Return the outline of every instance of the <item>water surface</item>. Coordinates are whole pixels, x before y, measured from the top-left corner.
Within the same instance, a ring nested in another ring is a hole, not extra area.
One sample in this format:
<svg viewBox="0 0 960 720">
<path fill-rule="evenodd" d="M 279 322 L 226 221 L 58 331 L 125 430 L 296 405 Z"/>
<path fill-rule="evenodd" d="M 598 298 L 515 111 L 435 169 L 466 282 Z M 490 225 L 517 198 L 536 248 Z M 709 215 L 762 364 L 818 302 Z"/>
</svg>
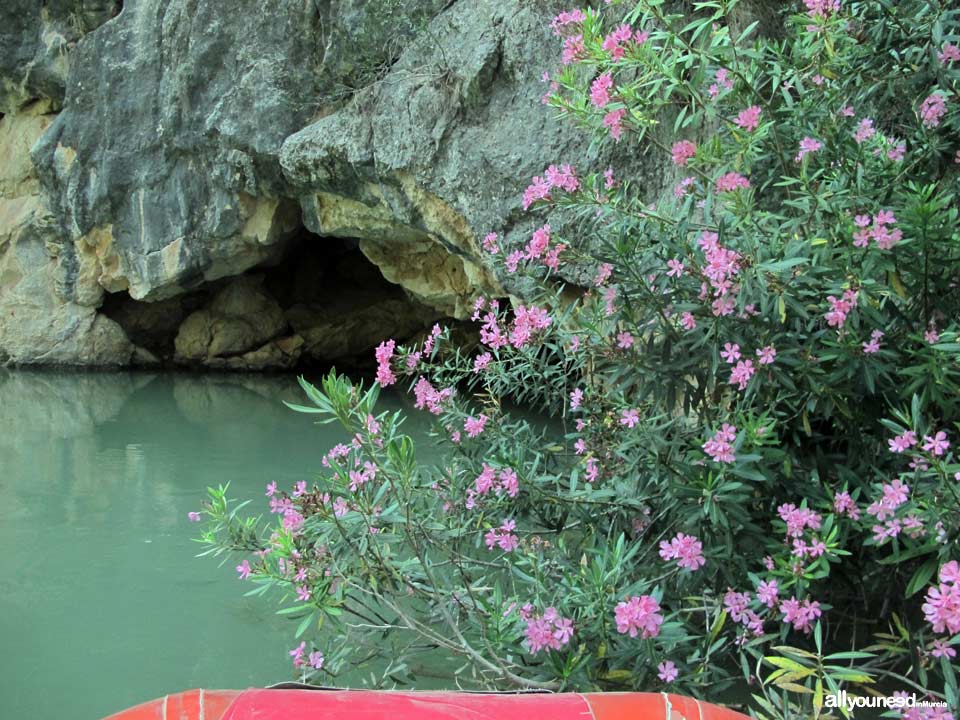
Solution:
<svg viewBox="0 0 960 720">
<path fill-rule="evenodd" d="M 0 370 L 0 718 L 47 718 L 93 720 L 133 704 L 190 687 L 229 688 L 265 685 L 293 678 L 286 652 L 295 627 L 276 614 L 271 598 L 242 598 L 245 588 L 234 572 L 236 558 L 219 568 L 217 560 L 197 559 L 196 526 L 186 521 L 187 512 L 199 508 L 207 486 L 230 481 L 232 497 L 261 498 L 266 483 L 275 480 L 282 488 L 314 475 L 327 448 L 345 438 L 331 425 L 315 425 L 311 417 L 287 410 L 280 400 L 303 401 L 293 377 L 226 375 L 193 376 L 122 373 L 85 374 Z M 405 426 L 406 433 L 424 435 L 426 418 L 414 414 Z M 400 407 L 400 398 L 387 395 L 380 400 L 383 408 Z"/>
</svg>

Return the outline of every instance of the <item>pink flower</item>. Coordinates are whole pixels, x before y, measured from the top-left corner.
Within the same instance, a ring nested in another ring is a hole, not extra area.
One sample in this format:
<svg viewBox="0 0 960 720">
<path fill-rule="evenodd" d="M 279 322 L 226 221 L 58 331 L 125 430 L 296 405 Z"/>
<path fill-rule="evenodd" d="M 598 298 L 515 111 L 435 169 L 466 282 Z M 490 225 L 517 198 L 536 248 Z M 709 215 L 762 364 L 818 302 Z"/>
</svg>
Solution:
<svg viewBox="0 0 960 720">
<path fill-rule="evenodd" d="M 928 96 L 921 105 L 919 112 L 921 118 L 924 126 L 930 128 L 937 127 L 946 111 L 946 100 L 943 95 L 934 93 Z"/>
<path fill-rule="evenodd" d="M 515 317 L 513 327 L 510 333 L 509 342 L 514 348 L 519 349 L 525 346 L 539 330 L 543 330 L 550 326 L 552 321 L 547 310 L 533 306 L 528 307 L 521 305 L 515 309 Z"/>
<path fill-rule="evenodd" d="M 532 178 L 532 183 L 524 191 L 522 203 L 523 209 L 527 210 L 531 205 L 540 200 L 549 200 L 551 186 L 549 182 L 541 177 L 536 176 Z"/>
<path fill-rule="evenodd" d="M 748 131 L 753 131 L 758 127 L 761 110 L 760 106 L 750 106 L 739 113 L 735 122 L 736 125 Z"/>
<path fill-rule="evenodd" d="M 880 330 L 874 330 L 871 334 L 871 340 L 862 344 L 864 354 L 873 354 L 879 351 L 880 347 L 880 339 L 884 336 L 884 332 Z"/>
<path fill-rule="evenodd" d="M 323 653 L 319 651 L 314 651 L 309 654 L 308 659 L 308 664 L 313 668 L 318 670 L 322 668 L 325 660 Z"/>
<path fill-rule="evenodd" d="M 804 3 L 807 8 L 807 14 L 811 17 L 816 19 L 818 18 L 825 19 L 832 13 L 838 12 L 840 8 L 840 0 L 804 0 Z"/>
<path fill-rule="evenodd" d="M 746 189 L 750 188 L 750 182 L 744 177 L 735 172 L 729 172 L 719 178 L 716 182 L 716 188 L 717 192 L 732 192 L 741 189 Z"/>
<path fill-rule="evenodd" d="M 390 361 L 394 353 L 395 345 L 395 341 L 391 339 L 380 343 L 376 349 L 375 354 L 378 365 L 377 375 L 376 378 L 381 387 L 388 387 L 396 382 L 396 376 L 392 371 L 390 365 Z"/>
<path fill-rule="evenodd" d="M 236 568 L 240 579 L 247 579 L 251 574 L 251 567 L 248 560 L 244 559 Z"/>
<path fill-rule="evenodd" d="M 617 182 L 614 178 L 614 175 L 612 167 L 608 167 L 603 174 L 605 179 L 604 186 L 606 189 L 610 189 L 616 186 Z"/>
<path fill-rule="evenodd" d="M 484 430 L 488 417 L 482 414 L 477 419 L 471 416 L 466 419 L 464 425 L 464 429 L 467 433 L 468 437 L 473 438 L 479 436 Z"/>
<path fill-rule="evenodd" d="M 612 265 L 608 263 L 602 263 L 598 268 L 596 277 L 594 281 L 595 286 L 600 287 L 610 278 L 613 270 L 614 269 Z"/>
<path fill-rule="evenodd" d="M 943 46 L 942 51 L 938 53 L 937 57 L 939 62 L 944 65 L 960 60 L 960 47 L 948 42 Z"/>
<path fill-rule="evenodd" d="M 484 352 L 476 357 L 474 360 L 473 372 L 478 373 L 486 369 L 493 358 L 489 352 Z"/>
<path fill-rule="evenodd" d="M 836 493 L 834 501 L 834 509 L 839 514 L 845 514 L 853 520 L 859 519 L 860 513 L 859 509 L 848 491 Z"/>
<path fill-rule="evenodd" d="M 793 596 L 789 599 L 781 602 L 781 610 L 784 615 L 783 620 L 792 624 L 795 630 L 801 630 L 808 633 L 813 629 L 813 623 L 822 613 L 819 602 L 805 599 L 802 603 Z"/>
<path fill-rule="evenodd" d="M 592 104 L 596 107 L 601 109 L 610 103 L 610 91 L 614 84 L 610 73 L 606 72 L 595 79 L 591 85 L 591 90 L 590 95 Z"/>
<path fill-rule="evenodd" d="M 779 591 L 777 580 L 761 581 L 757 589 L 757 599 L 769 608 L 775 607 L 779 599 L 778 595 Z"/>
<path fill-rule="evenodd" d="M 664 619 L 660 614 L 660 605 L 651 595 L 633 596 L 626 601 L 619 603 L 615 609 L 615 618 L 618 632 L 634 638 L 639 634 L 645 639 L 658 636 Z"/>
<path fill-rule="evenodd" d="M 684 272 L 684 266 L 679 260 L 675 259 L 670 259 L 667 264 L 669 268 L 667 275 L 669 277 L 680 277 Z"/>
<path fill-rule="evenodd" d="M 924 334 L 924 340 L 929 344 L 935 344 L 939 342 L 940 338 L 939 334 L 935 327 L 931 326 Z"/>
<path fill-rule="evenodd" d="M 843 294 L 842 298 L 838 299 L 833 296 L 828 296 L 827 301 L 831 306 L 831 310 L 825 314 L 825 318 L 830 327 L 842 328 L 850 311 L 857 306 L 857 296 L 855 292 L 848 290 Z"/>
<path fill-rule="evenodd" d="M 736 366 L 732 369 L 729 381 L 730 385 L 737 385 L 738 389 L 742 391 L 746 388 L 751 378 L 755 373 L 753 361 L 748 359 L 748 360 L 737 362 Z"/>
<path fill-rule="evenodd" d="M 622 132 L 622 123 L 626 113 L 625 109 L 621 108 L 609 112 L 605 115 L 602 122 L 603 126 L 609 129 L 611 137 L 616 141 L 620 140 Z"/>
<path fill-rule="evenodd" d="M 679 199 L 685 197 L 688 193 L 690 188 L 695 182 L 695 177 L 686 177 L 674 187 L 674 196 Z"/>
<path fill-rule="evenodd" d="M 897 142 L 887 151 L 886 155 L 889 160 L 895 162 L 899 162 L 903 160 L 906 152 L 906 143 L 902 142 Z"/>
<path fill-rule="evenodd" d="M 305 602 L 309 601 L 311 597 L 311 592 L 309 588 L 305 585 L 298 585 L 296 589 L 298 600 Z"/>
<path fill-rule="evenodd" d="M 190 511 L 192 512 L 188 512 L 188 518 L 190 522 L 198 522 L 202 519 L 200 513 L 195 511 Z"/>
<path fill-rule="evenodd" d="M 580 182 L 573 167 L 569 163 L 558 167 L 555 165 L 550 165 L 545 171 L 545 178 L 551 188 L 556 188 L 561 189 L 568 193 L 576 192 L 580 187 Z"/>
<path fill-rule="evenodd" d="M 546 648 L 558 650 L 569 643 L 574 633 L 572 620 L 562 617 L 554 607 L 547 607 L 542 615 L 533 615 L 532 606 L 528 604 L 520 612 L 521 618 L 527 622 L 527 627 L 525 631 L 526 639 L 531 652 L 535 654 Z"/>
<path fill-rule="evenodd" d="M 442 404 L 453 395 L 453 391 L 451 387 L 438 392 L 425 378 L 420 377 L 414 387 L 414 393 L 416 398 L 415 409 L 427 409 L 431 414 L 440 415 L 442 411 Z"/>
<path fill-rule="evenodd" d="M 626 332 L 622 332 L 617 335 L 618 347 L 624 349 L 628 349 L 632 346 L 634 342 L 634 338 L 630 333 Z"/>
<path fill-rule="evenodd" d="M 771 364 L 774 362 L 776 355 L 776 350 L 771 344 L 761 349 L 756 349 L 756 355 L 758 356 L 760 365 L 766 365 Z"/>
<path fill-rule="evenodd" d="M 554 30 L 554 34 L 558 36 L 562 34 L 562 30 L 566 25 L 582 23 L 586 18 L 584 12 L 578 8 L 574 10 L 562 12 L 555 16 L 549 26 Z"/>
<path fill-rule="evenodd" d="M 896 453 L 901 453 L 918 444 L 916 433 L 913 431 L 908 430 L 902 434 L 888 441 L 890 451 Z"/>
<path fill-rule="evenodd" d="M 582 34 L 567 36 L 563 43 L 562 57 L 561 61 L 563 65 L 568 65 L 583 58 L 585 54 L 585 47 Z"/>
<path fill-rule="evenodd" d="M 875 122 L 869 118 L 863 118 L 860 122 L 854 135 L 854 138 L 857 144 L 861 144 L 873 136 L 876 131 L 873 126 Z"/>
<path fill-rule="evenodd" d="M 619 60 L 624 56 L 626 49 L 624 45 L 633 39 L 633 31 L 629 24 L 622 24 L 606 37 L 602 44 L 602 49 L 609 53 L 613 61 Z"/>
<path fill-rule="evenodd" d="M 724 348 L 720 353 L 721 356 L 727 363 L 732 364 L 741 358 L 740 347 L 738 344 L 732 343 L 725 343 Z"/>
<path fill-rule="evenodd" d="M 619 423 L 631 429 L 639 423 L 639 417 L 638 410 L 634 409 L 631 409 L 622 411 Z"/>
<path fill-rule="evenodd" d="M 678 567 L 696 571 L 705 564 L 705 559 L 702 553 L 702 543 L 694 536 L 679 533 L 670 541 L 661 541 L 659 555 L 666 561 L 676 559 Z"/>
<path fill-rule="evenodd" d="M 936 456 L 940 456 L 944 454 L 950 445 L 945 432 L 939 431 L 933 436 L 924 436 L 924 440 L 923 451 L 931 452 Z"/>
<path fill-rule="evenodd" d="M 517 536 L 512 532 L 515 528 L 515 521 L 511 520 L 504 520 L 499 528 L 492 529 L 486 533 L 484 537 L 487 548 L 492 550 L 495 545 L 505 552 L 511 552 L 519 547 L 519 542 Z"/>
<path fill-rule="evenodd" d="M 483 238 L 482 245 L 485 251 L 491 254 L 496 254 L 499 250 L 497 242 L 497 233 L 492 232 L 489 233 Z"/>
<path fill-rule="evenodd" d="M 663 681 L 667 683 L 671 683 L 678 677 L 679 673 L 675 665 L 672 661 L 663 661 L 658 666 L 658 677 Z"/>
<path fill-rule="evenodd" d="M 595 481 L 599 474 L 599 466 L 597 460 L 590 456 L 586 461 L 585 477 L 586 481 L 591 483 Z"/>
<path fill-rule="evenodd" d="M 686 330 L 690 331 L 696 328 L 696 321 L 693 315 L 689 312 L 684 312 L 681 316 L 681 324 Z"/>
<path fill-rule="evenodd" d="M 951 658 L 956 657 L 956 651 L 946 643 L 948 642 L 941 639 L 935 639 L 932 643 L 930 654 L 934 657 L 940 658 L 941 657 L 946 657 Z"/>
<path fill-rule="evenodd" d="M 277 491 L 277 482 L 271 482 L 266 486 L 266 490 L 265 495 L 268 497 L 272 497 Z"/>
<path fill-rule="evenodd" d="M 570 409 L 575 410 L 579 408 L 581 404 L 584 394 L 581 388 L 575 388 L 570 395 Z"/>
<path fill-rule="evenodd" d="M 724 422 L 720 430 L 717 431 L 714 437 L 703 444 L 702 448 L 707 455 L 711 456 L 714 462 L 727 463 L 733 463 L 735 460 L 735 455 L 732 444 L 736 436 L 736 428 Z"/>
<path fill-rule="evenodd" d="M 821 149 L 822 147 L 822 143 L 815 139 L 808 137 L 804 137 L 800 142 L 798 155 L 794 158 L 797 163 L 801 162 L 805 156 Z"/>
<path fill-rule="evenodd" d="M 289 655 L 292 657 L 294 666 L 299 667 L 304 664 L 303 658 L 303 654 L 305 650 L 305 642 L 301 642 L 298 647 L 294 648 L 293 650 L 289 651 Z"/>
<path fill-rule="evenodd" d="M 526 247 L 526 253 L 525 257 L 528 259 L 538 259 L 547 249 L 550 242 L 550 235 L 551 229 L 549 224 L 545 224 L 533 233 L 531 239 Z"/>
<path fill-rule="evenodd" d="M 922 606 L 925 618 L 933 627 L 934 631 L 940 633 L 947 632 L 954 634 L 960 631 L 960 584 L 956 583 L 949 584 L 941 583 L 936 587 L 932 586 L 927 589 L 926 601 Z"/>
<path fill-rule="evenodd" d="M 816 530 L 820 529 L 822 521 L 821 515 L 812 510 L 803 507 L 798 508 L 792 503 L 785 503 L 778 507 L 778 516 L 783 520 L 787 527 L 786 533 L 788 537 L 795 538 L 800 538 L 805 528 Z"/>
<path fill-rule="evenodd" d="M 960 583 L 960 565 L 955 559 L 944 564 L 939 570 L 938 576 L 941 582 L 950 583 Z"/>
<path fill-rule="evenodd" d="M 697 148 L 695 144 L 688 140 L 682 140 L 674 144 L 671 151 L 673 163 L 681 167 L 686 166 L 689 160 L 695 156 Z"/>
</svg>

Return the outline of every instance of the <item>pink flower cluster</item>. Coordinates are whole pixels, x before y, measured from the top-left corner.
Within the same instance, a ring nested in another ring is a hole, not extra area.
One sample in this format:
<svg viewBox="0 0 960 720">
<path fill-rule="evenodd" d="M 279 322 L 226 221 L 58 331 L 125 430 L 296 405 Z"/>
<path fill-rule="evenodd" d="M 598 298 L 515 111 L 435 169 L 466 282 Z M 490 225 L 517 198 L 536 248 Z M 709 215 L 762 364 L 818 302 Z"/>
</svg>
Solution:
<svg viewBox="0 0 960 720">
<path fill-rule="evenodd" d="M 825 18 L 834 13 L 840 11 L 840 0 L 804 0 L 808 15 L 814 18 Z"/>
<path fill-rule="evenodd" d="M 878 329 L 871 332 L 870 341 L 862 343 L 862 349 L 865 354 L 874 354 L 880 350 L 880 340 L 884 337 L 885 333 Z"/>
<path fill-rule="evenodd" d="M 820 603 L 806 598 L 802 602 L 794 597 L 781 601 L 780 608 L 784 615 L 783 621 L 792 624 L 794 629 L 808 633 L 812 631 L 814 622 L 822 615 Z"/>
<path fill-rule="evenodd" d="M 610 54 L 612 61 L 619 61 L 625 54 L 630 43 L 634 43 L 639 46 L 646 42 L 649 36 L 648 32 L 634 31 L 629 24 L 622 24 L 604 38 L 602 45 L 602 49 Z"/>
<path fill-rule="evenodd" d="M 860 510 L 848 491 L 843 491 L 836 494 L 834 500 L 834 510 L 841 515 L 846 515 L 853 520 L 858 520 L 860 516 Z"/>
<path fill-rule="evenodd" d="M 414 392 L 416 399 L 415 408 L 420 409 L 427 409 L 431 414 L 438 415 L 442 412 L 442 407 L 443 403 L 453 396 L 453 388 L 447 388 L 438 392 L 428 380 L 421 376 L 418 380 L 414 387 Z"/>
<path fill-rule="evenodd" d="M 688 140 L 682 140 L 673 145 L 671 150 L 673 163 L 681 167 L 686 166 L 689 160 L 695 156 L 697 149 L 696 145 L 692 142 Z"/>
<path fill-rule="evenodd" d="M 469 438 L 474 438 L 481 434 L 484 430 L 488 419 L 486 415 L 481 414 L 477 419 L 470 415 L 465 421 L 464 428 Z"/>
<path fill-rule="evenodd" d="M 525 211 L 534 203 L 540 200 L 550 200 L 550 191 L 555 188 L 569 193 L 576 192 L 580 187 L 580 182 L 573 167 L 567 164 L 562 166 L 550 165 L 544 172 L 544 177 L 534 176 L 530 184 L 523 193 L 522 207 Z"/>
<path fill-rule="evenodd" d="M 395 383 L 397 379 L 391 368 L 390 363 L 394 353 L 395 345 L 395 340 L 391 340 L 380 343 L 375 351 L 375 355 L 378 365 L 376 379 L 380 386 L 385 388 Z"/>
<path fill-rule="evenodd" d="M 602 109 L 611 102 L 611 91 L 614 86 L 614 82 L 610 73 L 606 72 L 596 78 L 591 85 L 590 96 L 591 102 L 597 109 Z"/>
<path fill-rule="evenodd" d="M 739 189 L 748 189 L 751 187 L 748 179 L 741 175 L 735 172 L 728 172 L 716 180 L 716 189 L 718 193 L 727 192 L 733 192 Z"/>
<path fill-rule="evenodd" d="M 840 300 L 833 296 L 828 296 L 827 301 L 831 305 L 831 309 L 825 314 L 825 318 L 830 327 L 842 328 L 851 310 L 857 306 L 857 292 L 850 290 L 846 290 L 843 294 Z"/>
<path fill-rule="evenodd" d="M 305 650 L 305 642 L 301 642 L 298 647 L 291 650 L 289 654 L 295 667 L 303 667 L 308 665 L 313 668 L 318 670 L 322 668 L 324 663 L 324 656 L 322 652 L 316 651 L 310 652 L 306 661 L 303 658 Z"/>
<path fill-rule="evenodd" d="M 649 595 L 630 597 L 627 601 L 621 602 L 615 607 L 615 619 L 618 632 L 622 634 L 627 634 L 634 639 L 638 634 L 645 639 L 658 636 L 664 620 L 663 616 L 659 614 L 661 609 L 657 600 Z"/>
<path fill-rule="evenodd" d="M 520 615 L 527 623 L 525 634 L 531 653 L 535 654 L 547 648 L 558 650 L 569 643 L 574 633 L 572 619 L 561 617 L 556 609 L 552 607 L 547 607 L 542 615 L 533 615 L 531 606 L 527 604 L 520 610 Z"/>
<path fill-rule="evenodd" d="M 938 585 L 929 587 L 926 594 L 926 601 L 922 606 L 925 618 L 933 627 L 934 631 L 940 633 L 946 632 L 952 635 L 960 631 L 960 566 L 957 561 L 950 561 L 941 566 L 938 577 L 939 581 Z"/>
<path fill-rule="evenodd" d="M 543 330 L 550 326 L 552 321 L 547 310 L 533 306 L 528 307 L 520 305 L 516 308 L 513 326 L 509 336 L 509 342 L 515 348 L 519 349 L 524 347 L 538 331 Z"/>
<path fill-rule="evenodd" d="M 553 30 L 555 35 L 560 36 L 565 26 L 572 24 L 581 24 L 586 18 L 585 13 L 579 9 L 561 12 L 551 20 L 550 26 Z"/>
<path fill-rule="evenodd" d="M 725 68 L 720 68 L 716 71 L 715 78 L 716 82 L 712 83 L 708 89 L 708 93 L 713 99 L 719 96 L 721 92 L 721 88 L 728 91 L 733 88 L 733 82 L 729 75 L 729 71 Z"/>
<path fill-rule="evenodd" d="M 792 503 L 785 503 L 778 507 L 778 514 L 781 519 L 786 525 L 786 534 L 788 538 L 801 538 L 805 529 L 818 530 L 821 528 L 821 515 L 810 509 L 803 507 L 798 508 Z"/>
<path fill-rule="evenodd" d="M 696 571 L 706 563 L 702 552 L 703 548 L 701 541 L 694 536 L 679 533 L 670 541 L 661 541 L 659 553 L 664 560 L 676 560 L 678 567 Z"/>
<path fill-rule="evenodd" d="M 924 126 L 930 128 L 937 127 L 940 123 L 943 116 L 946 112 L 946 99 L 942 94 L 932 93 L 922 102 L 919 113 Z"/>
<path fill-rule="evenodd" d="M 505 552 L 509 552 L 519 547 L 519 541 L 517 537 L 513 532 L 516 526 L 515 520 L 508 519 L 503 521 L 500 527 L 489 530 L 484 537 L 485 543 L 488 549 L 492 549 L 496 546 Z"/>
<path fill-rule="evenodd" d="M 723 599 L 723 604 L 732 621 L 740 623 L 746 627 L 756 636 L 762 636 L 764 632 L 762 618 L 753 610 L 748 607 L 751 601 L 750 592 L 738 593 L 729 588 Z"/>
<path fill-rule="evenodd" d="M 874 240 L 880 249 L 886 250 L 891 248 L 902 239 L 902 232 L 899 228 L 891 230 L 888 226 L 896 222 L 896 217 L 892 211 L 881 210 L 871 219 L 871 215 L 855 215 L 854 224 L 857 229 L 853 232 L 854 246 L 863 248 L 868 246 L 870 239 Z"/>
<path fill-rule="evenodd" d="M 942 51 L 938 53 L 937 57 L 939 62 L 943 65 L 947 65 L 960 60 L 960 47 L 948 42 L 944 44 Z"/>
<path fill-rule="evenodd" d="M 499 470 L 484 463 L 482 471 L 475 479 L 473 488 L 468 489 L 466 504 L 467 510 L 475 507 L 477 497 L 481 497 L 494 490 L 497 494 L 505 493 L 511 498 L 516 497 L 519 491 L 519 482 L 517 474 L 512 468 L 506 467 Z"/>
<path fill-rule="evenodd" d="M 823 147 L 821 142 L 811 137 L 804 137 L 799 144 L 799 151 L 794 161 L 800 163 L 806 155 L 819 151 Z"/>
<path fill-rule="evenodd" d="M 732 443 L 735 441 L 737 431 L 736 427 L 726 423 L 724 423 L 714 436 L 714 437 L 703 444 L 702 448 L 706 454 L 712 458 L 714 462 L 727 463 L 733 463 L 736 459 Z"/>
<path fill-rule="evenodd" d="M 364 461 L 362 469 L 353 469 L 349 471 L 348 475 L 350 483 L 350 491 L 355 492 L 363 485 L 375 479 L 377 471 L 377 467 L 373 462 Z M 355 464 L 355 468 L 359 467 L 360 459 L 356 457 Z"/>
<path fill-rule="evenodd" d="M 735 296 L 739 288 L 733 284 L 741 268 L 741 255 L 735 251 L 723 247 L 718 243 L 719 238 L 716 233 L 705 231 L 697 242 L 704 254 L 705 260 L 702 271 L 713 291 L 714 300 L 712 304 L 712 311 L 715 316 L 723 316 L 732 314 L 735 306 Z M 705 299 L 707 295 L 707 289 L 705 285 L 701 292 L 701 299 Z"/>
<path fill-rule="evenodd" d="M 874 121 L 869 118 L 865 118 L 860 121 L 854 134 L 854 138 L 857 144 L 861 144 L 875 135 L 876 131 L 874 127 Z"/>
<path fill-rule="evenodd" d="M 734 124 L 748 131 L 753 131 L 758 127 L 761 110 L 760 106 L 751 106 L 739 112 Z"/>
</svg>

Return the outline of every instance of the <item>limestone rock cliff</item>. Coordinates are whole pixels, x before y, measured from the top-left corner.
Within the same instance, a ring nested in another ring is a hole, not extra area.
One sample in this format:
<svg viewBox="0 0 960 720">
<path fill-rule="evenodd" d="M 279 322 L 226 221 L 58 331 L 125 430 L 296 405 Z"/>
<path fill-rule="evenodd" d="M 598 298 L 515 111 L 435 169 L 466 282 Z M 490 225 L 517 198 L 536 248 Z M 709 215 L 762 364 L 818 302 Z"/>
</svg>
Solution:
<svg viewBox="0 0 960 720">
<path fill-rule="evenodd" d="M 477 294 L 509 291 L 484 261 L 478 239 L 492 230 L 520 243 L 534 222 L 519 211 L 521 189 L 549 163 L 584 157 L 587 139 L 543 109 L 541 73 L 555 65 L 558 49 L 547 24 L 558 7 L 524 0 L 385 0 L 376 4 L 353 0 L 236 0 L 227 4 L 205 0 L 63 0 L 37 5 L 17 0 L 0 11 L 0 243 L 0 358 L 19 363 L 100 365 L 168 362 L 229 368 L 288 367 L 303 361 L 331 361 L 367 351 L 383 338 L 411 336 L 441 317 L 464 318 Z M 376 270 L 360 284 L 338 275 L 347 256 Z"/>
</svg>

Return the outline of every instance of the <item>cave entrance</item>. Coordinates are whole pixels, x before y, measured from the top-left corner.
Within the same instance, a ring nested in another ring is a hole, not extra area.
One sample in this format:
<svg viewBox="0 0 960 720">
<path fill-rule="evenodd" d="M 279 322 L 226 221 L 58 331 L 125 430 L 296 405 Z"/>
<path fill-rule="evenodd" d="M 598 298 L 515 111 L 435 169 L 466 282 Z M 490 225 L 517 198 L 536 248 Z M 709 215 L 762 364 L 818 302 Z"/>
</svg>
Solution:
<svg viewBox="0 0 960 720">
<path fill-rule="evenodd" d="M 160 302 L 138 302 L 125 293 L 108 294 L 100 311 L 119 323 L 133 343 L 147 352 L 137 354 L 162 365 L 241 370 L 324 369 L 336 364 L 338 369 L 366 372 L 373 366 L 373 349 L 385 339 L 405 340 L 419 334 L 444 315 L 412 298 L 399 286 L 386 281 L 377 267 L 362 254 L 356 240 L 319 236 L 301 228 L 286 241 L 273 259 L 242 274 L 210 282 L 197 289 Z"/>
</svg>

